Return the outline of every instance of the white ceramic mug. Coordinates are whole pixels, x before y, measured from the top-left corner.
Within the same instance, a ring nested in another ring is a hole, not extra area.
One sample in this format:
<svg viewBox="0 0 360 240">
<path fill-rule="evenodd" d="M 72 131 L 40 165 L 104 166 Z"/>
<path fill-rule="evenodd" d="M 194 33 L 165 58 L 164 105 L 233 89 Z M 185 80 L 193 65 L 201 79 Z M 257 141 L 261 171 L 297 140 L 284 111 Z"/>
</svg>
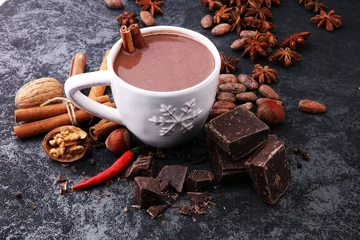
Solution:
<svg viewBox="0 0 360 240">
<path fill-rule="evenodd" d="M 108 70 L 81 74 L 68 78 L 65 84 L 65 92 L 70 101 L 76 106 L 94 115 L 126 126 L 132 133 L 144 143 L 159 148 L 169 148 L 183 143 L 197 135 L 205 123 L 213 104 L 217 88 L 221 62 L 218 50 L 210 40 L 204 36 L 194 31 L 184 28 L 169 26 L 157 26 L 140 29 L 143 35 L 164 34 L 177 34 L 189 37 L 201 43 L 208 48 L 213 56 L 215 64 L 214 68 L 208 77 L 201 82 L 189 88 L 181 90 L 169 92 L 159 92 L 146 90 L 135 87 L 127 83 L 118 77 L 114 71 L 113 66 L 114 61 L 117 54 L 121 48 L 122 40 L 120 39 L 110 50 L 107 61 Z M 112 93 L 117 109 L 100 104 L 89 98 L 79 91 L 85 88 L 89 88 L 98 85 L 110 85 Z"/>
</svg>

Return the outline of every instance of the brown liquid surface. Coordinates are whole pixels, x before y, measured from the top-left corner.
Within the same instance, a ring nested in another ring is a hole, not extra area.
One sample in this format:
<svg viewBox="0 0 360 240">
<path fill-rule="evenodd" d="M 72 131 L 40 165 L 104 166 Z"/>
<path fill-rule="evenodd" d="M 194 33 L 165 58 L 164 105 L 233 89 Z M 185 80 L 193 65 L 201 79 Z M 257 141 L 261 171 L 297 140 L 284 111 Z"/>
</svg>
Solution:
<svg viewBox="0 0 360 240">
<path fill-rule="evenodd" d="M 146 36 L 145 40 L 149 47 L 140 50 L 138 49 L 133 53 L 130 54 L 122 50 L 117 54 L 114 64 L 114 71 L 124 81 L 136 87 L 147 90 L 158 91 L 175 91 L 191 87 L 206 79 L 214 69 L 214 60 L 210 51 L 202 44 L 192 39 L 182 36 L 167 34 L 158 34 L 156 35 Z"/>
</svg>

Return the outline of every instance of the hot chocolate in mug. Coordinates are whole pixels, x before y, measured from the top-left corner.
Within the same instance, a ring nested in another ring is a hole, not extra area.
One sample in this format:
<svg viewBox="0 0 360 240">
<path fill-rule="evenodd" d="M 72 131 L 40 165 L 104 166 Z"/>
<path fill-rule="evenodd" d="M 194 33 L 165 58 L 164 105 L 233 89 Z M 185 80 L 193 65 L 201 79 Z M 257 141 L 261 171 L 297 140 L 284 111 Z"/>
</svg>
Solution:
<svg viewBox="0 0 360 240">
<path fill-rule="evenodd" d="M 159 34 L 167 34 L 184 36 L 199 42 L 207 48 L 213 57 L 213 63 L 214 67 L 207 77 L 198 83 L 194 85 L 184 89 L 173 91 L 157 91 L 147 90 L 136 87 L 121 79 L 114 71 L 114 62 L 121 48 L 122 42 L 121 38 L 112 48 L 109 53 L 107 61 L 108 70 L 81 74 L 69 78 L 65 83 L 65 92 L 70 101 L 76 106 L 94 115 L 123 125 L 145 144 L 159 148 L 170 148 L 181 144 L 196 136 L 204 125 L 212 107 L 216 93 L 221 63 L 219 52 L 212 42 L 207 38 L 199 33 L 188 29 L 170 26 L 157 26 L 140 29 L 146 40 L 146 36 L 151 36 Z M 112 108 L 98 103 L 84 95 L 80 90 L 101 85 L 109 85 L 117 108 Z M 206 62 L 199 62 L 196 64 L 206 64 Z M 166 81 L 172 81 L 171 77 Z"/>
</svg>

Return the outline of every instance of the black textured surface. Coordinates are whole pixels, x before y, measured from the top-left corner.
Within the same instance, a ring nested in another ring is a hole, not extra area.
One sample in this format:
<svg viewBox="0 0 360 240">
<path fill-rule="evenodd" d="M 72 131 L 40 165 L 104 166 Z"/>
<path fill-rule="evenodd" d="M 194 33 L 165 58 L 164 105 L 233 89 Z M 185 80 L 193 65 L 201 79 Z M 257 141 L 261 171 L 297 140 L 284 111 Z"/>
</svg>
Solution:
<svg viewBox="0 0 360 240">
<path fill-rule="evenodd" d="M 115 182 L 109 189 L 103 185 L 86 192 L 71 193 L 65 196 L 59 195 L 55 180 L 58 175 L 64 175 L 78 183 L 82 174 L 87 177 L 95 174 L 110 165 L 117 158 L 103 149 L 93 149 L 92 154 L 74 164 L 78 172 L 72 173 L 70 168 L 63 168 L 44 154 L 40 145 L 43 135 L 23 142 L 11 136 L 13 125 L 14 97 L 18 88 L 33 79 L 48 76 L 55 77 L 64 84 L 67 77 L 72 56 L 79 51 L 85 51 L 88 57 L 87 71 L 96 71 L 100 65 L 105 49 L 110 48 L 118 38 L 118 27 L 114 18 L 122 11 L 107 9 L 102 1 L 50 0 L 8 0 L 0 8 L 0 102 L 1 106 L 0 169 L 0 239 L 232 239 L 359 239 L 360 209 L 359 164 L 360 142 L 360 117 L 359 48 L 360 20 L 357 16 L 360 3 L 355 0 L 349 1 L 322 0 L 328 7 L 343 16 L 344 27 L 332 33 L 317 28 L 308 21 L 314 14 L 307 11 L 294 0 L 282 0 L 282 5 L 273 7 L 274 23 L 278 26 L 274 33 L 281 39 L 294 31 L 312 31 L 307 44 L 299 49 L 303 59 L 288 70 L 279 65 L 273 65 L 279 73 L 279 81 L 274 87 L 285 102 L 286 122 L 270 130 L 286 142 L 288 149 L 297 144 L 309 152 L 310 160 L 306 162 L 289 152 L 292 182 L 287 192 L 275 206 L 270 206 L 262 202 L 248 181 L 224 185 L 210 192 L 218 206 L 212 207 L 212 215 L 197 216 L 197 222 L 193 223 L 190 217 L 178 215 L 175 209 L 168 209 L 161 218 L 154 220 L 144 211 L 134 210 L 123 212 L 123 208 L 135 203 L 127 197 L 132 194 L 133 182 Z M 182 26 L 201 32 L 213 40 L 219 50 L 238 57 L 240 53 L 230 53 L 229 44 L 238 37 L 233 34 L 218 38 L 212 37 L 209 30 L 202 29 L 199 25 L 200 19 L 208 12 L 197 0 L 185 1 L 165 0 L 164 15 L 156 17 L 156 24 Z M 181 164 L 190 159 L 196 159 L 199 151 L 195 144 L 190 143 L 173 151 L 173 159 L 158 161 L 157 172 L 163 164 Z M 324 103 L 328 108 L 328 113 L 320 115 L 311 115 L 300 112 L 297 108 L 298 101 L 305 98 L 313 99 Z M 247 58 L 242 58 L 239 73 L 251 73 L 253 65 Z M 124 1 L 127 11 L 140 11 L 133 1 Z M 105 197 L 96 205 L 97 195 L 110 192 L 110 197 Z M 22 191 L 22 199 L 15 198 L 15 191 Z M 97 160 L 97 166 L 90 165 L 91 157 Z M 200 169 L 209 166 L 204 164 L 194 166 Z M 296 168 L 298 162 L 304 163 L 301 169 Z M 265 59 L 259 63 L 268 63 Z M 38 206 L 34 211 L 32 205 Z"/>
</svg>

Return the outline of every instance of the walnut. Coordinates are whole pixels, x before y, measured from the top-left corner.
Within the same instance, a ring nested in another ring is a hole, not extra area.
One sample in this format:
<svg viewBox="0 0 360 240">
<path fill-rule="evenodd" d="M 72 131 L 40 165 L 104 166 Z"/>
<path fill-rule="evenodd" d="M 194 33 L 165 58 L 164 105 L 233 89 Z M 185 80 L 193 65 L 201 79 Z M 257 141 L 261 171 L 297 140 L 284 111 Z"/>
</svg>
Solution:
<svg viewBox="0 0 360 240">
<path fill-rule="evenodd" d="M 61 162 L 72 162 L 78 160 L 83 157 L 90 145 L 90 142 L 86 132 L 79 128 L 74 126 L 63 126 L 54 129 L 46 135 L 42 143 L 43 148 L 45 152 L 48 156 L 54 160 Z"/>
</svg>

